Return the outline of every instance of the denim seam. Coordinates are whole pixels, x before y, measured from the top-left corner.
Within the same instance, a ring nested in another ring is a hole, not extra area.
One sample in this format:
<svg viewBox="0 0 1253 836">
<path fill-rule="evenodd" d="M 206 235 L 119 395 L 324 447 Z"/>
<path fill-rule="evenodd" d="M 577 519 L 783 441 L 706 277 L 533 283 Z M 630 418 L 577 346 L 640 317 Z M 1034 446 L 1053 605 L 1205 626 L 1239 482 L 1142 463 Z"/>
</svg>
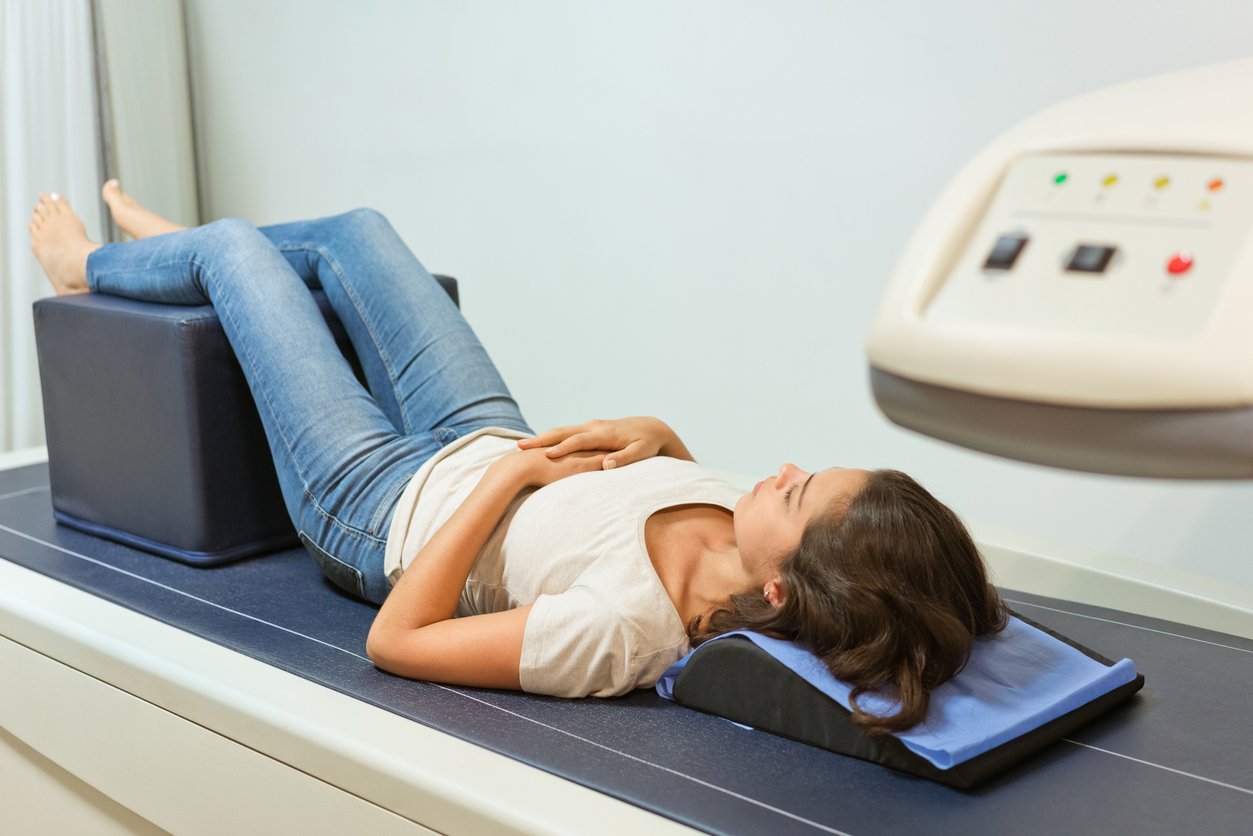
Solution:
<svg viewBox="0 0 1253 836">
<path fill-rule="evenodd" d="M 155 263 L 151 260 L 138 270 L 134 268 L 121 269 L 117 268 L 109 269 L 96 268 L 92 269 L 87 277 L 88 288 L 93 293 L 124 298 L 138 299 L 138 297 L 121 295 L 98 290 L 100 281 L 121 272 L 131 273 L 140 272 L 148 272 L 154 269 L 158 270 L 171 266 L 180 268 L 186 263 L 183 257 L 179 255 L 174 255 Z M 202 282 L 196 282 L 193 275 L 193 282 L 203 298 L 203 302 L 157 302 L 153 304 L 165 304 L 195 306 L 201 304 L 212 304 L 207 292 Z M 194 265 L 202 270 L 206 268 L 192 255 L 188 260 Z M 149 301 L 144 298 L 138 301 Z"/>
<path fill-rule="evenodd" d="M 365 576 L 361 569 L 346 562 L 328 551 L 319 544 L 306 532 L 299 530 L 298 535 L 306 549 L 312 548 L 312 555 L 317 563 L 321 563 L 318 557 L 318 552 L 336 566 L 346 570 L 355 580 L 355 589 L 349 590 L 358 596 L 365 597 Z M 332 578 L 324 567 L 323 572 L 335 584 L 344 588 L 338 579 Z"/>
<path fill-rule="evenodd" d="M 383 522 L 383 518 L 394 500 L 398 498 L 408 484 L 412 477 L 411 475 L 399 481 L 394 487 L 388 490 L 371 520 L 370 527 L 371 534 L 376 531 L 379 531 Z"/>
<path fill-rule="evenodd" d="M 307 532 L 298 528 L 298 537 L 304 537 L 328 558 L 343 567 L 350 570 L 356 574 L 359 579 L 363 579 L 364 575 L 359 568 L 345 561 L 327 550 L 320 544 Z"/>
<path fill-rule="evenodd" d="M 382 342 L 373 328 L 369 318 L 364 315 L 360 300 L 349 282 L 345 281 L 344 272 L 327 248 L 319 244 L 287 244 L 278 248 L 284 252 L 300 250 L 314 252 L 327 263 L 337 276 L 341 286 L 370 336 L 380 359 L 387 373 L 402 424 L 402 435 L 409 435 L 413 432 L 398 394 L 398 378 L 389 357 L 384 350 Z"/>
<path fill-rule="evenodd" d="M 385 540 L 380 539 L 343 522 L 322 507 L 316 497 L 310 492 L 307 478 L 299 465 L 291 444 L 284 431 L 281 422 L 276 422 L 275 426 L 286 448 L 293 467 L 300 479 L 303 493 L 317 513 L 348 533 L 379 544 L 385 544 Z M 218 310 L 216 304 L 214 308 L 220 317 L 228 317 L 234 329 L 238 330 L 238 325 L 229 309 Z M 244 342 L 244 350 L 247 360 L 255 376 L 257 368 L 253 353 Z M 190 260 L 203 274 L 212 274 L 212 270 L 201 263 L 193 256 Z M 272 414 L 278 414 L 264 389 L 259 390 Z M 205 296 L 211 299 L 202 280 L 201 289 Z"/>
<path fill-rule="evenodd" d="M 315 511 L 326 520 L 348 535 L 368 541 L 373 544 L 385 546 L 386 542 L 385 538 L 379 538 L 346 523 L 324 509 L 306 488 L 304 494 Z"/>
<path fill-rule="evenodd" d="M 276 421 L 275 428 L 288 452 L 293 468 L 301 481 L 302 491 L 317 512 L 351 531 L 355 531 L 321 508 L 317 499 L 311 494 L 306 476 L 299 465 L 289 440 L 284 431 L 281 421 Z M 255 376 L 257 372 L 257 365 L 253 354 L 245 341 L 241 343 L 248 363 Z M 238 325 L 229 309 L 225 307 L 220 310 L 214 305 L 215 310 L 220 318 L 225 317 L 230 319 L 232 327 L 238 331 Z M 192 256 L 189 261 L 203 274 L 211 275 L 213 271 Z M 273 415 L 279 415 L 264 388 L 259 388 L 260 395 L 265 399 L 267 407 Z M 211 300 L 203 281 L 200 282 L 202 292 Z"/>
</svg>

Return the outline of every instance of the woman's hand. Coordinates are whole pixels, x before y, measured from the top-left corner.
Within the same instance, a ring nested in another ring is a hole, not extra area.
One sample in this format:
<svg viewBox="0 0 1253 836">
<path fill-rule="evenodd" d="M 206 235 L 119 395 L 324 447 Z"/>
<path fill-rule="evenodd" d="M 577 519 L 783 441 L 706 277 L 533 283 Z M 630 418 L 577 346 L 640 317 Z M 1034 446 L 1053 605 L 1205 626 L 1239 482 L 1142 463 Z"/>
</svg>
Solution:
<svg viewBox="0 0 1253 836">
<path fill-rule="evenodd" d="M 520 490 L 527 487 L 542 487 L 564 478 L 581 473 L 601 470 L 603 466 L 604 452 L 577 451 L 563 456 L 551 457 L 551 450 L 535 448 L 516 451 L 505 455 L 490 465 L 485 478 L 500 479 Z"/>
<path fill-rule="evenodd" d="M 519 440 L 518 447 L 525 451 L 548 447 L 546 454 L 549 458 L 558 459 L 572 453 L 584 451 L 599 451 L 603 453 L 603 468 L 610 469 L 659 455 L 692 460 L 692 456 L 670 427 L 656 417 L 640 416 L 613 420 L 594 420 L 582 424 L 553 428 L 533 438 Z"/>
</svg>

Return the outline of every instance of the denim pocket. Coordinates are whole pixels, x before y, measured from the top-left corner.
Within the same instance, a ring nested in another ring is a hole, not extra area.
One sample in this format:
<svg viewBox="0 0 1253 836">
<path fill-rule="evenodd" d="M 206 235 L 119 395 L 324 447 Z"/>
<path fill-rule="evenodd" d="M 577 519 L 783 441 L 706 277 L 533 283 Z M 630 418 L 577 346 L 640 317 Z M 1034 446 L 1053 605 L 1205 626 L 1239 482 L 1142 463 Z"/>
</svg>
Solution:
<svg viewBox="0 0 1253 836">
<path fill-rule="evenodd" d="M 301 542 L 312 556 L 324 575 L 337 586 L 361 598 L 365 598 L 363 575 L 358 569 L 340 560 L 317 546 L 304 532 L 300 531 L 298 535 Z"/>
</svg>

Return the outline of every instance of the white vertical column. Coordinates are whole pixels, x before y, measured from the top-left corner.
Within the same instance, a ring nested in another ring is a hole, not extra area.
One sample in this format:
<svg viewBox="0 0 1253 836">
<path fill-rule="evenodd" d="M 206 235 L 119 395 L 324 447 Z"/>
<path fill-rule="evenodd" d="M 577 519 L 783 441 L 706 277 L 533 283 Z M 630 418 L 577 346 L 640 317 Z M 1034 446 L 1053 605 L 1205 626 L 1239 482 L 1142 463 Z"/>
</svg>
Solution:
<svg viewBox="0 0 1253 836">
<path fill-rule="evenodd" d="M 199 224 L 187 56 L 181 0 L 97 0 L 107 78 L 111 161 L 124 189 L 157 213 L 187 227 Z"/>
<path fill-rule="evenodd" d="M 101 240 L 100 169 L 91 15 L 88 0 L 0 0 L 0 452 L 44 444 L 43 416 L 31 311 L 33 301 L 52 292 L 29 248 L 28 220 L 41 192 L 58 192 L 66 196 L 85 222 L 89 238 Z"/>
</svg>

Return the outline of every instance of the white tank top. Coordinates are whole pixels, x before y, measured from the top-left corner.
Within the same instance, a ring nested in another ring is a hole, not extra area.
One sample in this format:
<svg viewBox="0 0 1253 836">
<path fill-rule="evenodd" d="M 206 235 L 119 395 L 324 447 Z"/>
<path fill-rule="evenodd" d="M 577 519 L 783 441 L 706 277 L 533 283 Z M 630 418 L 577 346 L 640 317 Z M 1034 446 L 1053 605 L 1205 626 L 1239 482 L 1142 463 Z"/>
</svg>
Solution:
<svg viewBox="0 0 1253 836">
<path fill-rule="evenodd" d="M 518 494 L 482 549 L 470 573 L 455 614 L 460 616 L 499 611 L 533 603 L 525 628 L 520 668 L 521 685 L 527 691 L 568 697 L 621 695 L 635 688 L 652 686 L 669 665 L 688 652 L 687 631 L 652 565 L 644 541 L 644 524 L 655 511 L 682 504 L 712 504 L 732 511 L 741 492 L 693 462 L 657 457 L 615 469 L 581 474 Z M 384 568 L 393 585 L 427 541 L 465 499 L 491 462 L 515 449 L 522 432 L 489 427 L 457 440 L 423 465 L 403 491 L 389 529 Z"/>
</svg>

